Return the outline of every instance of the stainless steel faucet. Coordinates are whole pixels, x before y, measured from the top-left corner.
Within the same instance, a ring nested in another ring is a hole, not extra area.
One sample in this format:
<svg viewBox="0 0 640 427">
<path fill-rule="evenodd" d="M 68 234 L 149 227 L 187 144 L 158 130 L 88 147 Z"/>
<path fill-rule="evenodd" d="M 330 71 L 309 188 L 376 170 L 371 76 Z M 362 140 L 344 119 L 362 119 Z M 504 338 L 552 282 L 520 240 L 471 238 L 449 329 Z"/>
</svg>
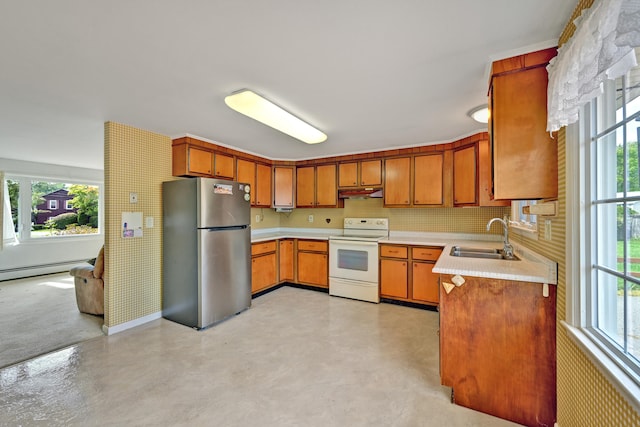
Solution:
<svg viewBox="0 0 640 427">
<path fill-rule="evenodd" d="M 487 231 L 489 231 L 492 224 L 496 221 L 500 222 L 503 227 L 503 240 L 504 244 L 503 249 L 503 255 L 505 259 L 514 259 L 514 251 L 513 246 L 509 243 L 508 228 L 508 218 L 506 215 L 504 219 L 498 218 L 494 218 L 490 220 L 487 224 Z"/>
</svg>

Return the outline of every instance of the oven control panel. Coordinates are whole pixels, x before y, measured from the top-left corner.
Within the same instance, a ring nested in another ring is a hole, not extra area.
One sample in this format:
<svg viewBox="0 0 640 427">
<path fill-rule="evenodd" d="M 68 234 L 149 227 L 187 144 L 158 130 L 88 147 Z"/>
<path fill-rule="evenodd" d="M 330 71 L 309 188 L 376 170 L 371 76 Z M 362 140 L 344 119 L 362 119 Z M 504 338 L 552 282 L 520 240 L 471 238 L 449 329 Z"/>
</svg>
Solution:
<svg viewBox="0 0 640 427">
<path fill-rule="evenodd" d="M 383 230 L 388 230 L 388 218 L 344 218 L 344 229 L 360 229 Z"/>
</svg>

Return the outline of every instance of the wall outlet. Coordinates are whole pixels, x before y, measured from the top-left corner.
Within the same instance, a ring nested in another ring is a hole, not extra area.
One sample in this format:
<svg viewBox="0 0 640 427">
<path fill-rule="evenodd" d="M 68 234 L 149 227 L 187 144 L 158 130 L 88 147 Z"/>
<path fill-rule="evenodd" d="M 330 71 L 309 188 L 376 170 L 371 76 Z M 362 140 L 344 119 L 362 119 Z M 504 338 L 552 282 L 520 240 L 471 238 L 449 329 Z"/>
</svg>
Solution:
<svg viewBox="0 0 640 427">
<path fill-rule="evenodd" d="M 137 203 L 138 201 L 138 194 L 135 192 L 130 192 L 129 197 L 130 203 Z"/>
<path fill-rule="evenodd" d="M 258 223 L 259 223 L 261 219 L 260 216 L 261 215 L 255 215 L 255 222 Z"/>
<path fill-rule="evenodd" d="M 154 226 L 154 217 L 150 216 L 145 218 L 145 224 L 146 228 L 153 228 Z"/>
<path fill-rule="evenodd" d="M 308 221 L 309 223 L 313 223 L 314 221 L 314 217 L 313 215 L 309 215 L 308 217 Z"/>
</svg>

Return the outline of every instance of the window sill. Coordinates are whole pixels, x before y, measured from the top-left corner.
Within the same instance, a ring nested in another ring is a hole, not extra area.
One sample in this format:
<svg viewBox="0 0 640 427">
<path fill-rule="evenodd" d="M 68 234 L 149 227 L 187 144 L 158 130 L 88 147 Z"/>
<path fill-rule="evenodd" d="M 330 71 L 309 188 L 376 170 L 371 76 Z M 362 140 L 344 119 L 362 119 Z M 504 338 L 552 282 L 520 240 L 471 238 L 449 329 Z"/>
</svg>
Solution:
<svg viewBox="0 0 640 427">
<path fill-rule="evenodd" d="M 511 223 L 509 226 L 510 232 L 516 235 L 524 236 L 530 239 L 538 240 L 538 233 L 537 228 L 531 228 L 525 227 Z"/>
<path fill-rule="evenodd" d="M 565 328 L 569 337 L 585 354 L 594 365 L 603 375 L 636 411 L 640 413 L 640 386 L 636 380 L 627 371 L 622 369 L 615 356 L 610 353 L 605 351 L 595 343 L 588 332 L 570 325 L 564 321 L 560 322 Z"/>
</svg>

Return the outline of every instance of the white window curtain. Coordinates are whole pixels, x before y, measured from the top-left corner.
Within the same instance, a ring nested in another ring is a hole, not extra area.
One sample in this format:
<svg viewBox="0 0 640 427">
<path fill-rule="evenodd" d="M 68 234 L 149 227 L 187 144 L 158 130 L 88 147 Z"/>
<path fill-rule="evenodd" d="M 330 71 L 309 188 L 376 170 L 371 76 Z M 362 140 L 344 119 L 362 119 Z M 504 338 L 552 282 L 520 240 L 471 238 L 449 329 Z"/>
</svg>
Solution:
<svg viewBox="0 0 640 427">
<path fill-rule="evenodd" d="M 614 79 L 627 73 L 636 63 L 634 48 L 640 45 L 640 0 L 596 0 L 591 8 L 585 10 L 574 22 L 576 29 L 572 38 L 559 48 L 557 57 L 553 58 L 547 68 L 549 76 L 548 93 L 548 112 L 547 131 L 552 132 L 577 121 L 580 108 L 593 98 L 602 92 L 602 83 L 607 79 Z"/>
<path fill-rule="evenodd" d="M 2 186 L 2 193 L 0 199 L 0 206 L 2 209 L 3 213 L 1 217 L 2 225 L 0 228 L 0 250 L 7 246 L 17 245 L 19 242 L 16 235 L 11 213 L 11 207 L 8 188 L 7 184 L 4 178 L 4 173 L 0 171 L 0 183 Z"/>
</svg>

